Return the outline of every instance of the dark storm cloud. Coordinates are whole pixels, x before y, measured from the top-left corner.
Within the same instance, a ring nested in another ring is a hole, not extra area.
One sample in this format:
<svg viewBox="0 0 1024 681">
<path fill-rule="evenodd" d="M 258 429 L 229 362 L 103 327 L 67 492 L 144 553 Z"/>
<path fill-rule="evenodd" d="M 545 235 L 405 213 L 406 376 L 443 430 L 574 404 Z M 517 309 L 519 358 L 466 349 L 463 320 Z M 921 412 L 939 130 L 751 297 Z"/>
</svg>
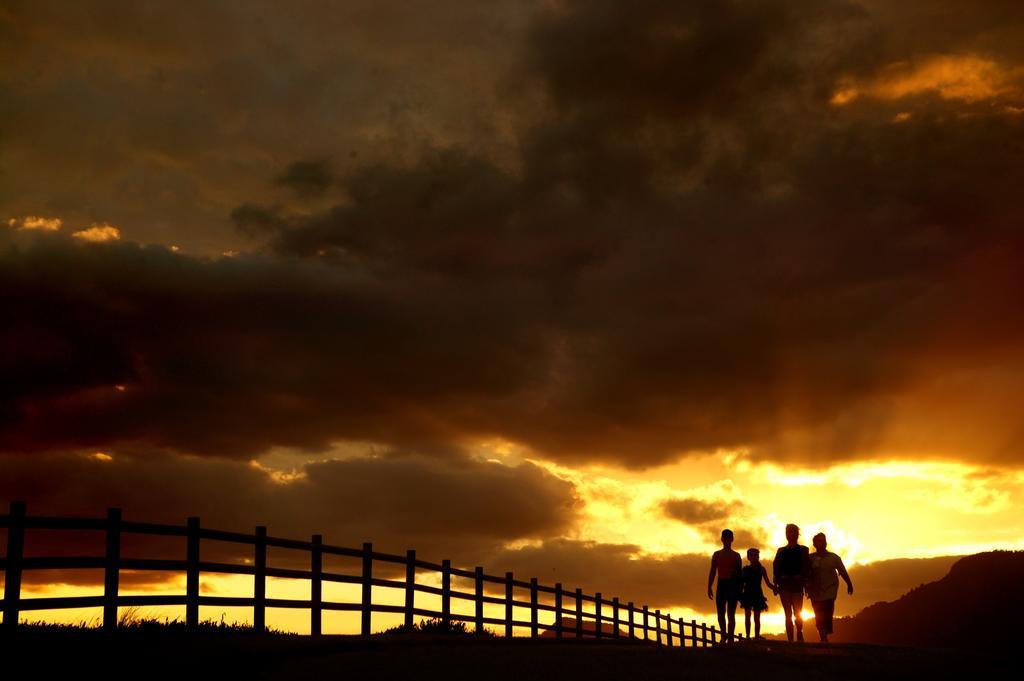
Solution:
<svg viewBox="0 0 1024 681">
<path fill-rule="evenodd" d="M 669 517 L 691 524 L 697 524 L 712 521 L 723 520 L 736 511 L 742 509 L 744 505 L 738 502 L 717 501 L 707 501 L 695 498 L 678 498 L 667 500 L 662 506 L 664 513 Z"/>
<path fill-rule="evenodd" d="M 205 527 L 247 532 L 256 524 L 266 525 L 271 535 L 298 539 L 322 532 L 326 543 L 354 548 L 371 539 L 379 551 L 399 553 L 415 547 L 426 560 L 453 559 L 458 565 L 473 563 L 509 541 L 557 536 L 575 523 L 577 503 L 574 487 L 531 464 L 511 466 L 475 460 L 399 455 L 384 457 L 357 457 L 304 464 L 284 482 L 272 472 L 246 463 L 152 454 L 116 455 L 108 461 L 81 454 L 40 455 L 32 457 L 0 457 L 0 499 L 26 499 L 31 514 L 99 516 L 108 505 L 122 508 L 125 519 L 183 524 L 186 515 L 197 515 Z M 98 551 L 103 537 L 72 537 L 51 533 L 30 533 L 26 551 L 32 555 L 89 555 Z M 125 555 L 181 557 L 181 542 L 143 541 L 126 537 Z M 204 560 L 242 560 L 250 557 L 246 547 L 214 542 L 204 552 Z M 96 576 L 85 572 L 65 575 L 64 579 L 95 581 Z M 301 560 L 297 554 L 280 560 Z"/>
<path fill-rule="evenodd" d="M 897 59 L 937 53 L 970 53 L 1009 59 L 1017 62 L 1024 57 L 1024 45 L 1020 40 L 1022 18 L 1020 5 L 1012 0 L 983 0 L 977 3 L 966 0 L 933 0 L 926 2 L 905 2 L 895 3 L 884 0 L 861 0 L 860 4 L 865 8 L 872 21 L 874 43 L 864 62 L 869 66 L 883 66 Z"/>
<path fill-rule="evenodd" d="M 733 533 L 734 549 L 743 553 L 749 548 L 763 548 L 768 540 L 767 535 L 761 530 L 747 528 L 757 523 L 746 522 L 745 517 L 752 509 L 745 503 L 737 499 L 722 498 L 718 499 L 704 499 L 692 497 L 680 497 L 667 500 L 661 506 L 662 512 L 668 517 L 695 528 L 703 534 L 711 544 L 718 544 L 723 529 L 730 529 Z"/>
<path fill-rule="evenodd" d="M 297 158 L 333 158 L 338 146 L 314 134 L 317 148 L 298 148 L 234 204 L 233 221 L 267 253 L 209 261 L 127 243 L 84 246 L 57 235 L 3 250 L 4 360 L 0 444 L 7 452 L 133 443 L 199 454 L 249 457 L 277 444 L 317 450 L 335 441 L 357 439 L 454 454 L 479 437 L 504 437 L 557 460 L 653 465 L 690 452 L 745 447 L 754 457 L 822 464 L 855 457 L 940 456 L 1019 462 L 1024 436 L 1010 405 L 1020 401 L 1024 241 L 1017 202 L 1024 151 L 1019 47 L 1006 36 L 1022 34 L 1021 20 L 1004 2 L 974 3 L 965 25 L 955 4 L 905 3 L 896 11 L 871 2 L 559 2 L 540 12 L 519 39 L 524 57 L 509 81 L 527 93 L 487 112 L 514 129 L 515 154 L 503 154 L 479 140 L 439 134 L 428 154 L 378 154 L 337 168 L 336 205 L 297 208 L 263 193 L 269 178 L 292 177 L 304 188 L 325 186 L 329 176 L 286 167 Z M 993 85 L 951 88 L 926 68 L 935 54 L 991 60 Z M 288 78 L 284 90 L 264 101 L 292 102 L 291 90 L 320 92 L 323 81 Z M 874 85 L 895 63 L 911 84 L 896 90 Z M 268 127 L 308 133 L 269 103 Z M 847 81 L 861 89 L 842 105 L 832 100 Z M 300 50 L 284 55 L 305 65 Z"/>
<path fill-rule="evenodd" d="M 131 237 L 213 254 L 239 245 L 224 217 L 239 202 L 268 192 L 267 181 L 296 158 L 337 157 L 339 168 L 370 159 L 413 157 L 422 147 L 459 141 L 499 149 L 509 142 L 493 118 L 500 106 L 494 90 L 496 75 L 508 68 L 521 42 L 516 38 L 533 5 L 514 0 L 478 4 L 446 0 L 417 5 L 389 0 L 348 0 L 339 4 L 302 0 L 286 4 L 265 0 L 215 0 L 185 8 L 173 1 L 70 4 L 56 0 L 10 0 L 0 14 L 0 128 L 5 132 L 0 164 L 0 217 L 55 213 L 76 224 L 105 220 L 123 228 Z"/>
<path fill-rule="evenodd" d="M 539 82 L 552 102 L 546 117 L 523 132 L 523 166 L 515 173 L 463 152 L 431 157 L 416 165 L 361 168 L 342 182 L 351 199 L 315 217 L 278 215 L 268 244 L 278 253 L 336 258 L 397 276 L 414 270 L 475 283 L 523 279 L 552 291 L 560 346 L 546 348 L 555 357 L 539 413 L 523 405 L 504 416 L 502 431 L 558 458 L 657 461 L 678 452 L 748 446 L 755 456 L 825 461 L 864 455 L 897 455 L 921 448 L 920 413 L 906 406 L 906 398 L 945 371 L 968 376 L 969 391 L 982 399 L 993 390 L 983 366 L 995 357 L 1009 374 L 1021 370 L 1014 346 L 1023 337 L 1014 302 L 1024 285 L 1015 264 L 1022 248 L 1014 198 L 1022 160 L 1020 115 L 989 102 L 945 101 L 925 87 L 893 102 L 836 107 L 830 100 L 844 77 L 871 74 L 894 59 L 924 58 L 943 44 L 918 41 L 900 56 L 885 36 L 907 26 L 881 24 L 870 8 L 849 2 L 566 3 L 535 21 L 526 76 Z M 930 454 L 1003 458 L 1020 449 L 1019 432 L 1005 420 L 1000 394 L 988 416 L 962 413 L 947 421 L 944 441 L 925 444 Z M 979 417 L 999 434 L 979 444 L 970 442 Z M 1021 103 L 1020 90 L 1001 93 L 999 106 Z M 988 21 L 1001 22 L 1006 14 L 994 5 Z M 498 306 L 504 302 L 482 287 L 480 294 Z"/>
<path fill-rule="evenodd" d="M 326 191 L 332 180 L 332 174 L 329 162 L 323 159 L 295 161 L 286 168 L 284 172 L 275 179 L 275 183 L 291 190 L 297 195 L 304 198 L 319 196 Z"/>
<path fill-rule="evenodd" d="M 276 444 L 319 449 L 338 439 L 415 443 L 419 449 L 456 450 L 468 434 L 486 432 L 509 398 L 543 382 L 545 337 L 536 317 L 541 306 L 535 291 L 512 291 L 504 307 L 489 305 L 470 290 L 460 291 L 427 279 L 389 283 L 352 270 L 254 257 L 197 260 L 162 248 L 125 243 L 81 244 L 61 235 L 40 235 L 22 248 L 8 243 L 0 255 L 0 303 L 5 351 L 0 357 L 5 378 L 0 397 L 0 451 L 37 451 L 57 447 L 102 447 L 119 443 L 135 443 L 197 454 L 252 457 Z"/>
</svg>

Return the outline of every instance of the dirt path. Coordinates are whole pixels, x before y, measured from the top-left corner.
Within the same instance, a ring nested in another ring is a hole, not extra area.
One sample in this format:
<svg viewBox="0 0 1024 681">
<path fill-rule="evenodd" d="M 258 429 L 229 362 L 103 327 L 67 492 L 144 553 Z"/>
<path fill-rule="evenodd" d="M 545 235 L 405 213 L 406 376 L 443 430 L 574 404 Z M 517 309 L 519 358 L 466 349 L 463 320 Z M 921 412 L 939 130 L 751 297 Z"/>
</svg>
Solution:
<svg viewBox="0 0 1024 681">
<path fill-rule="evenodd" d="M 327 637 L 317 640 L 303 637 L 231 635 L 181 636 L 105 635 L 92 633 L 20 636 L 17 641 L 0 640 L 4 664 L 52 677 L 112 679 L 287 679 L 291 681 L 337 679 L 478 679 L 482 681 L 568 679 L 710 680 L 714 679 L 802 681 L 833 679 L 880 681 L 887 679 L 953 678 L 993 671 L 1006 665 L 992 655 L 846 644 L 826 647 L 815 644 L 794 645 L 772 642 L 693 650 L 663 649 L 633 644 L 456 638 L 392 637 L 357 638 Z M 12 680 L 41 677 L 26 673 L 4 677 Z"/>
</svg>

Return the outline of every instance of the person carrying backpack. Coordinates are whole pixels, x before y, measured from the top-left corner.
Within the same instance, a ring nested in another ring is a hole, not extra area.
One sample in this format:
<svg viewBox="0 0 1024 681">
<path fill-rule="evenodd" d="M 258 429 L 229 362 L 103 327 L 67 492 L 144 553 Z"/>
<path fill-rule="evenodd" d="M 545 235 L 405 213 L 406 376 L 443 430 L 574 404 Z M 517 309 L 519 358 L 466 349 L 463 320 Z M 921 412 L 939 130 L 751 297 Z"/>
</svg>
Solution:
<svg viewBox="0 0 1024 681">
<path fill-rule="evenodd" d="M 787 639 L 792 643 L 794 636 L 794 624 L 798 643 L 803 641 L 803 596 L 810 571 L 809 549 L 798 543 L 800 533 L 799 526 L 790 523 L 786 527 L 787 545 L 778 549 L 773 563 L 773 580 L 777 587 L 784 613 Z"/>
</svg>

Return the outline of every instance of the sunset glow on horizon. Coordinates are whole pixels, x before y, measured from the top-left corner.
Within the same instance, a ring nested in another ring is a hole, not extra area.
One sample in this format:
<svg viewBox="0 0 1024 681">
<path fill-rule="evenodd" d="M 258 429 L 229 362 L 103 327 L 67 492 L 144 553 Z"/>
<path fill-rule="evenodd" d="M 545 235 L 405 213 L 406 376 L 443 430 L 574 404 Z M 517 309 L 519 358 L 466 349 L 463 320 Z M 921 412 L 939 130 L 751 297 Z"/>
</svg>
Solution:
<svg viewBox="0 0 1024 681">
<path fill-rule="evenodd" d="M 758 536 L 759 542 L 739 541 L 736 548 L 743 554 L 750 543 L 761 549 L 763 563 L 770 569 L 774 548 L 785 544 L 784 524 L 799 521 L 805 542 L 820 530 L 829 536 L 829 548 L 843 556 L 856 580 L 859 566 L 907 558 L 921 559 L 969 554 L 992 549 L 1024 550 L 1024 532 L 1003 533 L 1001 526 L 1016 529 L 1014 504 L 1024 479 L 1020 472 L 989 472 L 977 483 L 964 482 L 980 472 L 969 466 L 948 462 L 902 462 L 846 464 L 822 469 L 783 469 L 774 465 L 750 463 L 737 454 L 716 458 L 716 467 L 701 459 L 629 474 L 609 468 L 569 468 L 535 460 L 530 462 L 573 484 L 581 504 L 576 525 L 564 538 L 597 545 L 628 545 L 632 560 L 664 560 L 680 554 L 708 555 L 718 546 L 714 538 L 721 526 L 735 529 L 742 540 Z M 714 608 L 702 607 L 690 595 L 700 584 L 673 584 L 669 574 L 661 606 L 674 617 L 714 624 Z M 685 526 L 664 511 L 665 502 L 680 498 L 737 508 L 726 518 L 705 525 L 703 529 Z M 210 574 L 202 576 L 201 593 L 212 595 L 252 596 L 252 577 Z M 270 609 L 268 624 L 278 629 L 308 634 L 308 614 L 301 610 Z M 30 597 L 98 595 L 97 586 L 35 583 L 27 587 Z M 97 620 L 99 609 L 24 613 L 26 621 L 79 622 Z M 269 578 L 268 598 L 309 598 L 308 581 Z M 278 468 L 254 462 L 255 468 L 281 486 L 301 484 L 305 476 L 296 468 Z M 122 589 L 125 594 L 184 593 L 183 577 Z M 204 617 L 242 623 L 252 622 L 247 608 L 202 607 Z M 350 633 L 358 629 L 358 613 L 335 613 L 325 623 L 326 633 Z M 328 600 L 359 602 L 358 588 L 332 584 L 323 596 Z M 840 599 L 839 614 L 852 614 L 879 596 L 876 586 L 866 598 Z M 492 465 L 518 465 L 515 448 L 505 445 L 497 452 L 488 444 Z M 587 590 L 604 589 L 600 564 L 569 575 L 585 575 Z M 763 631 L 774 634 L 782 631 L 781 612 L 776 603 L 763 618 Z M 141 610 L 142 616 L 181 618 L 181 607 L 150 607 Z M 374 615 L 376 630 L 399 625 L 400 616 Z M 379 588 L 374 601 L 401 603 L 401 593 Z M 686 489 L 673 487 L 672 480 L 698 482 L 703 478 L 711 482 Z M 116 459 L 99 451 L 87 458 L 104 466 Z M 512 551 L 544 544 L 536 541 L 510 543 Z M 438 598 L 422 595 L 424 607 L 438 609 Z M 831 517 L 817 517 L 814 510 L 824 507 L 827 498 Z M 407 547 L 395 544 L 377 549 L 400 554 Z M 293 456 L 276 455 L 269 461 L 298 463 Z M 550 585 L 563 577 L 557 569 L 544 581 Z M 423 583 L 439 585 L 439 576 L 421 576 Z M 927 574 L 938 578 L 946 570 L 938 566 Z M 898 595 L 897 588 L 880 592 L 889 599 Z M 863 508 L 865 497 L 875 500 L 869 508 Z M 485 566 L 497 575 L 505 568 Z M 356 536 L 348 545 L 359 546 Z M 971 542 L 961 542 L 967 532 Z M 814 619 L 809 609 L 804 618 Z"/>
</svg>

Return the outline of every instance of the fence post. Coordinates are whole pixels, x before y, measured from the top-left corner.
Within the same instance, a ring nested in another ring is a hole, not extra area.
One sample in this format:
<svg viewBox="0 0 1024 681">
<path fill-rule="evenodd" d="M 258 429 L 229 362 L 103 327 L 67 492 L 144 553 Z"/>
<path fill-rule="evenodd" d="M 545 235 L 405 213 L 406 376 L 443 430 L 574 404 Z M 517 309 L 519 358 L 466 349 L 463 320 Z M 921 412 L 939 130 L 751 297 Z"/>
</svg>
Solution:
<svg viewBox="0 0 1024 681">
<path fill-rule="evenodd" d="M 656 643 L 659 648 L 662 644 L 662 640 L 661 633 L 662 635 L 661 622 L 661 614 L 660 609 L 656 609 L 654 614 L 655 626 Z"/>
<path fill-rule="evenodd" d="M 483 611 L 484 599 L 483 588 L 483 567 L 477 566 L 474 571 L 475 583 L 475 633 L 478 635 L 484 635 Z"/>
<path fill-rule="evenodd" d="M 595 595 L 595 638 L 600 639 L 602 636 L 602 594 L 598 591 Z"/>
<path fill-rule="evenodd" d="M 365 636 L 369 636 L 372 631 L 371 627 L 372 623 L 372 554 L 373 550 L 372 543 L 368 542 L 363 542 L 362 567 L 362 595 L 361 602 L 362 606 L 361 615 L 361 635 Z"/>
<path fill-rule="evenodd" d="M 189 517 L 187 521 L 186 609 L 186 628 L 193 629 L 198 628 L 199 616 L 199 572 L 200 540 L 199 533 L 201 520 L 197 517 Z"/>
<path fill-rule="evenodd" d="M 583 635 L 582 618 L 583 620 L 583 606 L 582 589 L 578 587 L 575 591 L 576 607 L 576 624 L 575 622 L 576 637 L 580 639 Z"/>
<path fill-rule="evenodd" d="M 700 626 L 701 632 L 701 647 L 708 647 L 707 628 L 706 624 L 702 622 Z"/>
<path fill-rule="evenodd" d="M 685 629 L 684 627 L 685 623 L 683 617 L 678 617 L 679 641 L 679 648 L 685 648 Z"/>
<path fill-rule="evenodd" d="M 536 638 L 538 634 L 538 581 L 536 577 L 530 579 L 530 594 L 531 614 L 530 618 L 531 624 L 531 638 Z"/>
<path fill-rule="evenodd" d="M 635 608 L 634 604 L 631 600 L 627 605 L 628 615 L 628 636 L 631 640 L 635 638 Z"/>
<path fill-rule="evenodd" d="M 505 572 L 505 636 L 510 639 L 513 635 L 513 585 L 514 577 L 512 572 Z"/>
<path fill-rule="evenodd" d="M 449 628 L 451 624 L 451 610 L 450 606 L 451 600 L 451 563 L 449 559 L 442 560 L 442 621 L 445 629 Z"/>
<path fill-rule="evenodd" d="M 8 634 L 12 634 L 16 631 L 19 617 L 19 608 L 23 553 L 24 549 L 24 529 L 26 510 L 26 504 L 22 501 L 12 501 L 10 505 L 9 514 L 6 559 L 4 596 L 4 629 Z"/>
<path fill-rule="evenodd" d="M 563 623 L 562 619 L 563 601 L 563 589 L 562 584 L 559 582 L 555 584 L 555 637 L 560 640 L 563 636 Z"/>
<path fill-rule="evenodd" d="M 255 632 L 260 633 L 265 632 L 266 569 L 267 557 L 267 547 L 266 542 L 267 530 L 266 526 L 257 526 L 255 530 L 254 553 L 254 584 L 253 588 L 254 598 L 253 627 Z"/>
<path fill-rule="evenodd" d="M 696 619 L 691 619 L 691 641 L 694 648 L 698 647 L 697 624 Z"/>
<path fill-rule="evenodd" d="M 412 630 L 414 626 L 415 592 L 416 558 L 416 551 L 413 549 L 408 549 L 406 557 L 406 576 L 405 599 L 405 619 L 404 623 L 407 630 Z"/>
<path fill-rule="evenodd" d="M 642 615 L 643 613 L 642 623 L 643 639 L 645 642 L 649 640 L 649 625 L 648 621 L 649 611 L 647 604 L 642 607 Z"/>
<path fill-rule="evenodd" d="M 620 638 L 620 633 L 619 629 L 620 625 L 619 613 L 620 605 L 618 596 L 612 599 L 613 625 L 613 638 Z"/>
<path fill-rule="evenodd" d="M 117 508 L 108 508 L 107 513 L 106 544 L 104 571 L 104 595 L 103 618 L 103 630 L 109 632 L 117 630 L 117 603 L 119 587 L 121 510 Z"/>
<path fill-rule="evenodd" d="M 312 636 L 320 636 L 322 632 L 322 535 L 315 533 L 312 537 L 311 564 L 311 626 L 310 630 Z"/>
</svg>

